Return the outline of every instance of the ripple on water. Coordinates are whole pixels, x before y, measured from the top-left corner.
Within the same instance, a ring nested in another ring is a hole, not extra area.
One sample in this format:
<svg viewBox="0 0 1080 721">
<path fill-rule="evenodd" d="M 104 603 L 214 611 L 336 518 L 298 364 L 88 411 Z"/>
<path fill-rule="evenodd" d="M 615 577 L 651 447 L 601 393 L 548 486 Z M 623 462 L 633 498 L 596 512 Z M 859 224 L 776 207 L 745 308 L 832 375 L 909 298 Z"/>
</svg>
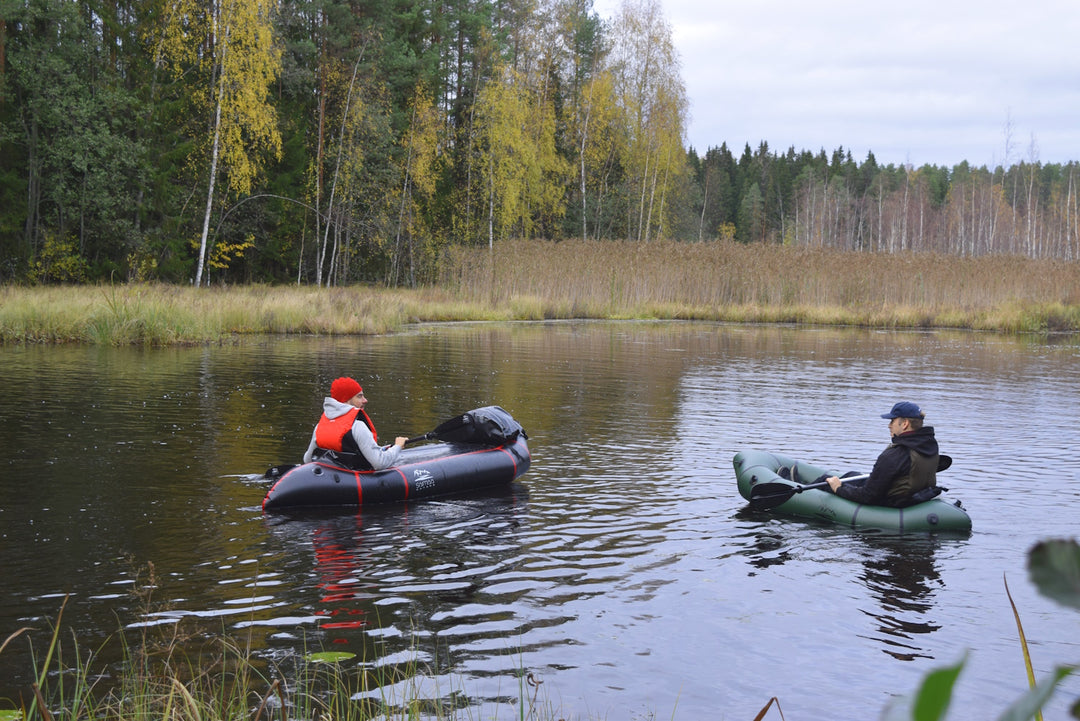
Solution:
<svg viewBox="0 0 1080 721">
<path fill-rule="evenodd" d="M 239 348 L 0 351 L 0 425 L 7 435 L 1 447 L 0 568 L 18 581 L 0 601 L 0 619 L 13 628 L 53 617 L 66 596 L 65 621 L 110 635 L 117 620 L 246 633 L 262 658 L 282 662 L 320 647 L 353 651 L 359 663 L 412 670 L 397 692 L 417 684 L 422 695 L 514 713 L 522 671 L 539 679 L 566 715 L 712 717 L 719 706 L 731 717 L 750 718 L 776 695 L 790 718 L 815 718 L 838 704 L 850 718 L 875 718 L 891 696 L 913 690 L 925 671 L 968 655 L 953 705 L 973 717 L 997 716 L 1025 684 L 1005 581 L 1014 597 L 1040 674 L 1079 658 L 1072 615 L 1035 592 L 1026 577 L 1026 550 L 1046 535 L 1074 536 L 1080 475 L 1070 422 L 1080 404 L 1080 356 L 1075 343 L 1056 346 L 982 334 L 898 333 L 699 324 L 552 324 L 441 329 L 384 338 L 292 340 Z M 498 401 L 527 426 L 534 455 L 531 471 L 511 488 L 475 497 L 311 518 L 264 517 L 258 505 L 265 484 L 251 472 L 293 458 L 301 451 L 326 384 L 346 367 L 370 370 L 371 409 L 381 431 L 433 426 L 462 409 Z M 938 479 L 970 510 L 976 528 L 969 538 L 878 537 L 749 511 L 736 490 L 731 457 L 744 447 L 771 450 L 839 469 L 867 469 L 888 440 L 880 414 L 899 398 L 921 403 L 954 465 Z M 93 403 L 59 402 L 46 392 L 75 374 L 96 389 Z M 160 576 L 153 595 L 173 611 L 145 614 L 137 595 L 147 560 Z M 0 657 L 0 696 L 20 672 L 10 645 Z M 1044 712 L 1061 718 L 1080 681 L 1072 678 Z"/>
</svg>

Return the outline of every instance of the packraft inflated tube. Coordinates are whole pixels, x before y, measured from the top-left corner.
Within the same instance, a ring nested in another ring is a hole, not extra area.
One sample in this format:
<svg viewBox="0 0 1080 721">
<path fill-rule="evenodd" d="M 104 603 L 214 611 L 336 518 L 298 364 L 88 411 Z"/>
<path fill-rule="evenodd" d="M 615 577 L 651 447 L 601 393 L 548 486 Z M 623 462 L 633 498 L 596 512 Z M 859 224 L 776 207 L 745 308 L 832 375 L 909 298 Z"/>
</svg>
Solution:
<svg viewBox="0 0 1080 721">
<path fill-rule="evenodd" d="M 904 532 L 932 532 L 936 531 L 969 532 L 972 526 L 971 519 L 959 501 L 947 501 L 939 497 L 928 501 L 903 508 L 865 505 L 840 497 L 826 490 L 814 488 L 793 493 L 789 499 L 771 509 L 778 514 L 816 519 L 851 527 L 862 527 Z M 780 476 L 777 472 L 783 467 L 792 469 L 791 477 L 808 483 L 824 475 L 841 475 L 827 469 L 798 461 L 782 455 L 760 451 L 744 450 L 735 454 L 733 461 L 740 495 L 750 502 L 754 487 L 768 483 L 770 488 L 786 486 L 797 490 L 798 482 Z"/>
<path fill-rule="evenodd" d="M 349 507 L 425 499 L 508 484 L 529 470 L 531 458 L 526 439 L 522 434 L 503 444 L 440 443 L 404 449 L 397 465 L 377 471 L 352 469 L 321 460 L 296 466 L 282 472 L 263 500 L 262 509 L 267 512 L 324 507 Z"/>
</svg>

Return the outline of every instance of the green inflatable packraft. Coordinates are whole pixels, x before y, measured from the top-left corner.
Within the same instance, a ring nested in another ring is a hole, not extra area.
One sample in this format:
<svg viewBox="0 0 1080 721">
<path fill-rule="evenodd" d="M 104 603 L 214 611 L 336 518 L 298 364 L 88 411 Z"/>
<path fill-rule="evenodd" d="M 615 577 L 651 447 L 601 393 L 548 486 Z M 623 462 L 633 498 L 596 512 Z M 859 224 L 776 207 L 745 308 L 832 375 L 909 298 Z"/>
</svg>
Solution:
<svg viewBox="0 0 1080 721">
<path fill-rule="evenodd" d="M 790 516 L 815 519 L 855 528 L 871 528 L 903 532 L 970 532 L 972 525 L 970 517 L 958 501 L 947 501 L 939 497 L 903 508 L 859 504 L 822 489 L 802 485 L 813 481 L 823 475 L 841 475 L 825 468 L 797 461 L 782 455 L 744 449 L 732 458 L 740 495 L 751 503 L 751 507 Z M 778 472 L 787 469 L 783 476 Z"/>
</svg>

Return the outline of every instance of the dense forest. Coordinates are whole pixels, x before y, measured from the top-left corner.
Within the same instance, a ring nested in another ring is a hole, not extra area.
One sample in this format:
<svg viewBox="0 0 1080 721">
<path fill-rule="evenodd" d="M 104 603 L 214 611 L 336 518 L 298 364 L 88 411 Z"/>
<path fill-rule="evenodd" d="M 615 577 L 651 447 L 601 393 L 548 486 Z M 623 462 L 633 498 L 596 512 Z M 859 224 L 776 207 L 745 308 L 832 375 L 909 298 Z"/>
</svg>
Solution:
<svg viewBox="0 0 1080 721">
<path fill-rule="evenodd" d="M 626 0 L 613 19 L 601 19 L 587 0 L 0 0 L 0 281 L 61 282 L 158 279 L 175 282 L 283 282 L 330 285 L 359 281 L 411 286 L 435 279 L 444 250 L 453 245 L 494 245 L 503 238 L 598 239 L 764 242 L 890 252 L 923 250 L 968 255 L 1006 253 L 1075 260 L 1080 254 L 1076 164 L 1041 164 L 1036 157 L 995 168 L 879 165 L 871 154 L 859 163 L 845 150 L 772 152 L 765 141 L 734 154 L 724 142 L 700 154 L 685 144 L 690 109 L 676 48 L 660 0 Z"/>
</svg>

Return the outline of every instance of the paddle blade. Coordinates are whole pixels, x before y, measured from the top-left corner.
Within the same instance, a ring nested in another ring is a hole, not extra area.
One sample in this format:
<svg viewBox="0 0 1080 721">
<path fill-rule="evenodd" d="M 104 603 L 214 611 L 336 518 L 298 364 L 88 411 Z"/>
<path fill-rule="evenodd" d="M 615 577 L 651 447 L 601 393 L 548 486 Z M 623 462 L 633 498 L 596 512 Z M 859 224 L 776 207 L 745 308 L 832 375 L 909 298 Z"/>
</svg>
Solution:
<svg viewBox="0 0 1080 721">
<path fill-rule="evenodd" d="M 751 507 L 756 510 L 768 510 L 783 504 L 800 491 L 799 487 L 780 482 L 765 482 L 757 485 L 752 488 L 749 502 Z"/>
<path fill-rule="evenodd" d="M 781 505 L 795 495 L 811 489 L 823 489 L 829 486 L 828 481 L 822 480 L 828 476 L 822 473 L 821 479 L 809 484 L 793 486 L 780 482 L 772 482 L 760 483 L 752 488 L 750 502 L 751 507 L 758 510 L 768 510 Z M 841 483 L 847 483 L 865 480 L 870 474 L 859 474 L 841 478 Z"/>
</svg>

